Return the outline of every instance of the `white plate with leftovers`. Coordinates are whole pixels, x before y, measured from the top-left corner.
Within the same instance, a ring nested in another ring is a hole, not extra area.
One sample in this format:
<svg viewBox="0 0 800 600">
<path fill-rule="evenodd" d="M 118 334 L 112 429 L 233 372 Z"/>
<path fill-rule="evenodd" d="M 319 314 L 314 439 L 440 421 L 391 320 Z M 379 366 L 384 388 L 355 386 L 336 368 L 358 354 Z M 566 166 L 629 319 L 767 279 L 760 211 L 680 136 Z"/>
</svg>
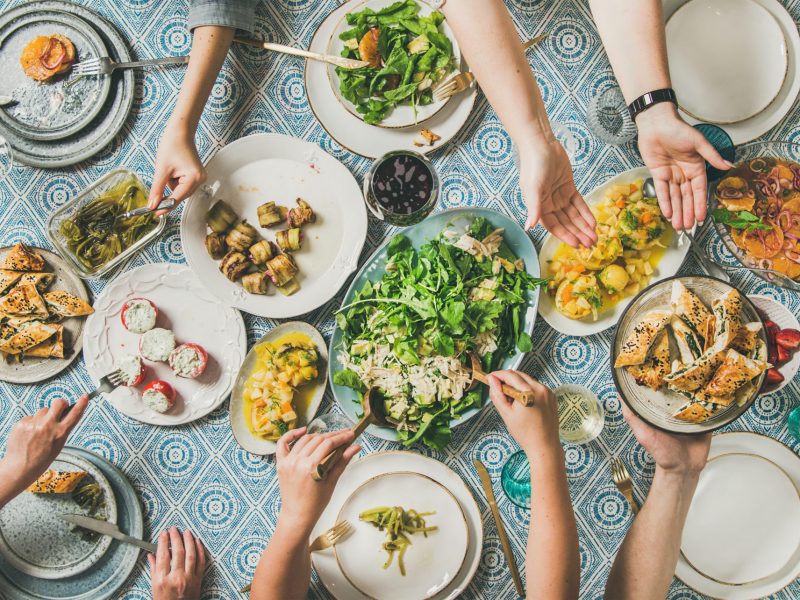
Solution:
<svg viewBox="0 0 800 600">
<path fill-rule="evenodd" d="M 84 337 L 84 355 L 88 371 L 94 381 L 118 368 L 125 373 L 127 383 L 106 396 L 116 408 L 133 419 L 156 425 L 177 425 L 201 418 L 219 406 L 229 394 L 246 352 L 247 344 L 244 323 L 239 311 L 223 305 L 208 291 L 184 264 L 147 264 L 123 274 L 106 288 L 96 301 L 96 313 L 87 322 Z"/>
</svg>

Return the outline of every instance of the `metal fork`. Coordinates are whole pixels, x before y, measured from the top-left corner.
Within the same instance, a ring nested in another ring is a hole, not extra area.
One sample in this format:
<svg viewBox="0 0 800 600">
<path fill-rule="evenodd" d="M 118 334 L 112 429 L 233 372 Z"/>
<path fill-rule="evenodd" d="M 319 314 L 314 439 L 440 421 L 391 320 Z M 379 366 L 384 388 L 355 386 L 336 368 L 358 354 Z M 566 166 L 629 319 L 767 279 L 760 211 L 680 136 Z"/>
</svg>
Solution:
<svg viewBox="0 0 800 600">
<path fill-rule="evenodd" d="M 433 100 L 438 102 L 464 91 L 470 87 L 475 79 L 471 71 L 457 74 L 442 82 L 433 89 Z M 535 45 L 547 37 L 548 33 L 543 33 L 529 40 L 523 44 L 523 50 L 526 50 Z"/>
<path fill-rule="evenodd" d="M 348 521 L 342 521 L 323 533 L 313 540 L 309 547 L 309 552 L 315 552 L 327 549 L 333 546 L 347 534 L 349 533 L 352 527 Z M 246 586 L 238 591 L 244 593 L 250 592 L 252 584 Z"/>
<path fill-rule="evenodd" d="M 633 495 L 631 476 L 625 464 L 617 457 L 611 458 L 611 471 L 614 484 L 627 500 L 630 504 L 634 515 L 638 514 L 639 508 Z"/>
<path fill-rule="evenodd" d="M 118 63 L 107 57 L 95 58 L 80 62 L 73 66 L 72 73 L 75 76 L 81 75 L 85 76 L 98 75 L 111 75 L 114 70 L 152 66 L 174 64 L 185 64 L 189 62 L 190 56 L 181 56 L 167 57 L 129 62 Z"/>
<path fill-rule="evenodd" d="M 120 370 L 116 370 L 101 378 L 99 382 L 99 386 L 94 390 L 88 394 L 89 400 L 97 396 L 101 393 L 108 393 L 112 391 L 116 388 L 124 384 L 125 378 L 123 372 Z"/>
</svg>

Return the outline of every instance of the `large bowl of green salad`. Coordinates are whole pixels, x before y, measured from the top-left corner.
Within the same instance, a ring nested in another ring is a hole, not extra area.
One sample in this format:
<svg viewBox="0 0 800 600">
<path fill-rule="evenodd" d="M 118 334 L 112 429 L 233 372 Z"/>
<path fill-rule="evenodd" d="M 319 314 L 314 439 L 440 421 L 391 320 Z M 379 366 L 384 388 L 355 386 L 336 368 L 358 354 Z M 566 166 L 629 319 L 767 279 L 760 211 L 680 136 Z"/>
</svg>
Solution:
<svg viewBox="0 0 800 600">
<path fill-rule="evenodd" d="M 361 414 L 360 396 L 368 387 L 377 386 L 391 427 L 370 426 L 367 433 L 408 446 L 417 443 L 439 450 L 450 442 L 452 428 L 477 415 L 488 397 L 485 386 L 469 390 L 468 353 L 478 353 L 485 371 L 516 368 L 533 346 L 531 337 L 537 313 L 539 289 L 547 281 L 541 280 L 537 254 L 529 235 L 511 218 L 486 208 L 457 208 L 438 213 L 387 241 L 372 254 L 355 277 L 337 314 L 330 349 L 329 374 L 335 396 L 346 415 L 355 421 Z"/>
<path fill-rule="evenodd" d="M 337 25 L 329 42 L 328 53 L 367 62 L 368 66 L 357 69 L 348 69 L 328 65 L 328 77 L 336 96 L 346 109 L 366 123 L 382 127 L 397 128 L 419 125 L 442 109 L 450 99 L 434 102 L 432 89 L 456 72 L 461 62 L 460 52 L 452 32 L 445 22 L 442 14 L 415 0 L 352 0 L 353 7 Z"/>
</svg>

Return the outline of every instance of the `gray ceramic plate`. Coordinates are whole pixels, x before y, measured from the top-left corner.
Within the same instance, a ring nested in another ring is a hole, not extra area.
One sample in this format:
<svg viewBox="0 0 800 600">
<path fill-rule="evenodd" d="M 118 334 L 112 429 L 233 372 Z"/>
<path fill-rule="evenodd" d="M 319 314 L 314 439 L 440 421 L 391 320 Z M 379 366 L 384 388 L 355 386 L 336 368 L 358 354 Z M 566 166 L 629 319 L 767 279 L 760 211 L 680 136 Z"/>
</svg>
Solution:
<svg viewBox="0 0 800 600">
<path fill-rule="evenodd" d="M 5 600 L 105 600 L 116 596 L 117 591 L 129 577 L 135 566 L 140 553 L 138 548 L 114 540 L 102 558 L 89 569 L 80 574 L 65 579 L 51 580 L 36 578 L 18 571 L 0 555 L 0 596 Z M 142 511 L 135 491 L 123 473 L 116 467 L 104 459 L 85 450 L 68 446 L 64 451 L 89 461 L 101 470 L 110 483 L 117 501 L 117 523 L 122 531 L 140 539 L 143 534 L 143 524 Z"/>
<path fill-rule="evenodd" d="M 65 359 L 25 357 L 21 362 L 7 362 L 0 358 L 0 380 L 7 382 L 27 384 L 43 381 L 65 370 L 81 352 L 83 341 L 83 331 L 85 318 L 68 318 L 61 322 L 64 326 Z M 89 295 L 83 282 L 71 269 L 68 263 L 58 255 L 45 249 L 31 247 L 43 257 L 47 264 L 48 270 L 54 273 L 56 277 L 48 290 L 64 290 L 91 303 Z M 11 248 L 4 247 L 0 249 L 0 257 L 4 256 Z"/>
<path fill-rule="evenodd" d="M 625 368 L 612 369 L 612 376 L 622 398 L 631 410 L 644 420 L 662 430 L 677 433 L 698 434 L 716 430 L 734 421 L 746 411 L 757 397 L 765 376 L 763 372 L 754 382 L 755 386 L 752 394 L 741 406 L 733 402 L 702 423 L 693 423 L 676 419 L 672 415 L 688 402 L 686 398 L 664 387 L 657 391 L 638 385 Z M 634 327 L 651 311 L 669 309 L 673 280 L 678 279 L 710 308 L 713 299 L 720 297 L 732 289 L 731 285 L 720 280 L 705 276 L 684 276 L 668 278 L 650 286 L 640 293 L 629 305 L 621 317 L 611 348 L 610 365 L 614 364 L 621 347 Z M 762 321 L 753 303 L 740 291 L 742 298 L 741 320 L 745 323 Z M 758 338 L 767 344 L 763 326 Z"/>
<path fill-rule="evenodd" d="M 77 77 L 66 74 L 57 76 L 46 82 L 37 82 L 26 75 L 20 65 L 20 56 L 27 43 L 35 37 L 61 34 L 70 39 L 75 47 L 77 60 L 82 61 L 108 55 L 105 44 L 95 29 L 81 18 L 67 13 L 52 11 L 43 14 L 33 13 L 10 19 L 8 13 L 0 17 L 0 67 L 4 75 L 0 90 L 3 94 L 12 96 L 17 103 L 0 109 L 0 121 L 20 136 L 34 140 L 54 140 L 66 138 L 77 133 L 90 123 L 103 107 L 111 88 L 111 79 L 107 77 Z"/>
<path fill-rule="evenodd" d="M 0 122 L 0 136 L 5 137 L 12 148 L 14 160 L 26 165 L 43 168 L 59 168 L 80 162 L 99 152 L 113 140 L 122 127 L 132 108 L 134 97 L 134 74 L 130 69 L 111 76 L 109 97 L 96 117 L 78 133 L 68 138 L 48 142 L 28 139 L 17 134 Z M 113 61 L 130 61 L 131 57 L 125 40 L 113 25 L 92 11 L 76 4 L 59 0 L 43 0 L 38 2 L 27 2 L 6 13 L 4 18 L 15 19 L 31 14 L 64 13 L 79 17 L 93 27 L 102 39 Z"/>
<path fill-rule="evenodd" d="M 328 353 L 325 341 L 317 329 L 305 322 L 293 321 L 279 325 L 267 332 L 249 351 L 240 369 L 232 391 L 229 407 L 231 426 L 235 439 L 244 450 L 257 455 L 273 455 L 277 448 L 276 442 L 253 434 L 247 424 L 243 396 L 244 385 L 254 368 L 258 358 L 255 348 L 261 343 L 275 340 L 288 334 L 297 332 L 306 335 L 316 346 L 319 354 L 318 377 L 315 383 L 316 387 L 305 412 L 298 414 L 298 427 L 307 425 L 316 415 L 327 388 L 327 371 Z"/>
<path fill-rule="evenodd" d="M 24 492 L 7 504 L 0 512 L 0 554 L 14 567 L 25 574 L 44 579 L 63 579 L 84 572 L 100 560 L 108 549 L 112 540 L 106 536 L 96 536 L 86 538 L 70 524 L 60 518 L 60 514 L 89 514 L 77 504 L 70 494 L 36 494 Z M 117 508 L 114 493 L 108 480 L 98 468 L 85 459 L 64 450 L 52 464 L 51 468 L 61 471 L 86 471 L 102 490 L 106 500 L 103 513 L 96 516 L 112 523 L 117 523 Z"/>
</svg>

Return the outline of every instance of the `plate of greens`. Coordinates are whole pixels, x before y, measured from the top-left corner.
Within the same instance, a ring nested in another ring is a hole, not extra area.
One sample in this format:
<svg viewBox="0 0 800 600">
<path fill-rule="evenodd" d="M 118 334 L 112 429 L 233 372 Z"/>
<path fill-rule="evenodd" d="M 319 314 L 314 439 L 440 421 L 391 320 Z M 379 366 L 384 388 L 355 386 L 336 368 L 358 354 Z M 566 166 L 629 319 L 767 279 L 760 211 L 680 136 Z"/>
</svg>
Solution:
<svg viewBox="0 0 800 600">
<path fill-rule="evenodd" d="M 469 376 L 465 369 L 469 352 L 477 352 L 487 373 L 500 368 L 516 368 L 533 346 L 530 335 L 534 326 L 538 302 L 538 288 L 547 283 L 539 278 L 539 261 L 531 238 L 518 224 L 503 214 L 484 208 L 458 208 L 438 213 L 399 234 L 377 249 L 355 277 L 336 316 L 336 326 L 331 340 L 329 370 L 334 395 L 348 417 L 355 421 L 360 414 L 360 395 L 368 386 L 376 386 L 383 397 L 386 415 L 393 427 L 369 427 L 366 431 L 383 439 L 402 442 L 406 447 L 418 442 L 439 450 L 449 443 L 452 428 L 477 415 L 487 397 L 485 387 L 468 390 Z"/>
<path fill-rule="evenodd" d="M 461 57 L 454 35 L 445 22 L 442 14 L 413 0 L 368 0 L 360 3 L 353 2 L 354 8 L 348 12 L 335 28 L 329 42 L 328 53 L 354 59 L 368 61 L 369 66 L 357 69 L 328 66 L 328 77 L 337 99 L 352 113 L 368 124 L 392 128 L 418 125 L 438 112 L 449 100 L 434 102 L 432 89 L 459 68 Z"/>
</svg>

